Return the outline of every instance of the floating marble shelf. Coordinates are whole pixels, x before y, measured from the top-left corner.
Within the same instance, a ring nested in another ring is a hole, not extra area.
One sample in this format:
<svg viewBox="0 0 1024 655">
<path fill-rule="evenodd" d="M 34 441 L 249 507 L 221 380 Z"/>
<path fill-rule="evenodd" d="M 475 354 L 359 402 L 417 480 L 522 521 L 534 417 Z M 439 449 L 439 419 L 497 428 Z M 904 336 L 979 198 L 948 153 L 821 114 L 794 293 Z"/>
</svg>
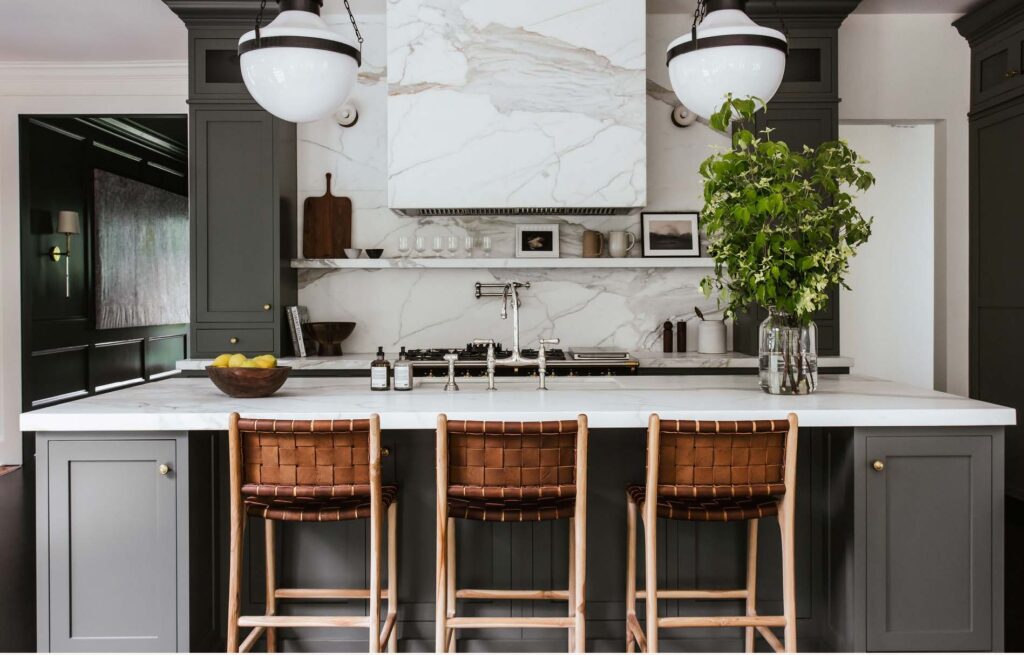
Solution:
<svg viewBox="0 0 1024 655">
<path fill-rule="evenodd" d="M 710 258 L 539 258 L 535 259 L 519 258 L 426 258 L 391 259 L 291 259 L 291 267 L 301 269 L 496 269 L 545 269 L 568 268 L 592 269 L 611 268 L 634 269 L 673 268 L 711 268 L 714 261 Z"/>
</svg>

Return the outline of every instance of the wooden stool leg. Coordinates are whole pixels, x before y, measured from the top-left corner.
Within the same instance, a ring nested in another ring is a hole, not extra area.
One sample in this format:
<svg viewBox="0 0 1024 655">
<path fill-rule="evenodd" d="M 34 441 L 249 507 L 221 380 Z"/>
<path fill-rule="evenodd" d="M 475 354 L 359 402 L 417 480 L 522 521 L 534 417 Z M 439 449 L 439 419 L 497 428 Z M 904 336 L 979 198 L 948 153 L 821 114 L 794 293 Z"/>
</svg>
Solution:
<svg viewBox="0 0 1024 655">
<path fill-rule="evenodd" d="M 792 503 L 786 500 L 781 503 L 778 517 L 780 526 L 782 542 L 783 594 L 783 605 L 786 624 L 784 630 L 784 646 L 786 652 L 797 652 L 796 597 L 795 587 L 794 536 L 794 520 Z"/>
<path fill-rule="evenodd" d="M 240 509 L 233 506 L 231 513 L 229 571 L 227 638 L 226 651 L 230 653 L 238 652 L 238 621 L 240 614 L 240 598 L 245 522 L 246 518 Z"/>
<path fill-rule="evenodd" d="M 656 550 L 657 536 L 656 532 L 657 528 L 656 503 L 645 502 L 641 507 L 643 519 L 645 538 L 645 579 L 646 601 L 645 599 L 647 652 L 652 653 L 658 652 L 658 612 L 657 589 L 657 554 Z"/>
<path fill-rule="evenodd" d="M 568 597 L 568 617 L 575 617 L 575 520 L 571 517 L 568 522 L 568 581 L 567 585 Z M 568 629 L 568 637 L 567 652 L 573 652 L 575 645 L 575 631 L 573 626 Z"/>
<path fill-rule="evenodd" d="M 381 568 L 381 553 L 382 507 L 378 504 L 371 507 L 370 520 L 370 578 L 369 601 L 369 653 L 380 653 L 380 632 Z"/>
<path fill-rule="evenodd" d="M 266 615 L 271 616 L 276 614 L 276 561 L 275 538 L 275 522 L 265 518 L 265 576 L 266 580 L 265 595 Z M 277 652 L 276 629 L 272 628 L 266 628 L 266 652 Z"/>
<path fill-rule="evenodd" d="M 397 541 L 397 527 L 398 501 L 394 500 L 389 507 L 387 520 L 388 528 L 388 551 L 387 556 L 388 564 L 388 614 L 395 617 L 393 626 L 388 641 L 388 653 L 398 653 L 397 641 L 398 627 L 397 621 L 398 603 Z"/>
<path fill-rule="evenodd" d="M 436 561 L 436 591 L 435 614 L 435 652 L 441 653 L 447 651 L 447 628 L 446 623 L 447 601 L 447 562 L 448 558 L 447 537 L 447 519 L 442 512 L 439 504 L 436 526 L 437 530 L 436 543 L 437 552 Z"/>
<path fill-rule="evenodd" d="M 627 561 L 626 584 L 626 652 L 631 653 L 635 652 L 636 642 L 630 624 L 630 617 L 636 615 L 636 520 L 637 508 L 627 491 L 626 497 L 627 517 Z"/>
<path fill-rule="evenodd" d="M 586 650 L 586 549 L 587 527 L 588 459 L 588 438 L 587 417 L 581 414 L 578 418 L 579 430 L 577 437 L 576 468 L 577 489 L 573 520 L 575 553 L 574 566 L 575 573 L 573 591 L 575 603 L 574 618 L 574 631 L 575 645 L 574 652 L 583 654 Z"/>
<path fill-rule="evenodd" d="M 456 550 L 457 540 L 455 519 L 449 517 L 447 527 L 447 583 L 446 606 L 446 617 L 451 618 L 455 617 L 457 604 L 456 585 Z M 455 652 L 456 633 L 454 629 L 449 629 L 446 635 L 446 652 Z"/>
<path fill-rule="evenodd" d="M 747 591 L 746 616 L 756 616 L 756 589 L 757 567 L 757 555 L 758 519 L 748 521 L 747 562 L 746 591 Z M 755 627 L 745 627 L 745 652 L 754 653 Z"/>
</svg>

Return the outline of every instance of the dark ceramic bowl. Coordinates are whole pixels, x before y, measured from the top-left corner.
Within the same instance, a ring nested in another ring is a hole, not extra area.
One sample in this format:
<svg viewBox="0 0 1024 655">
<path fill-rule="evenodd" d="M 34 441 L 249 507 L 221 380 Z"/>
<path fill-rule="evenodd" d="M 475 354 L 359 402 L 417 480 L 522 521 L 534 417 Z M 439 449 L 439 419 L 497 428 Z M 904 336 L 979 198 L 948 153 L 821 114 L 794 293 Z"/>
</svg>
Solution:
<svg viewBox="0 0 1024 655">
<path fill-rule="evenodd" d="M 282 386 L 288 377 L 291 367 L 285 366 L 264 369 L 258 368 L 224 367 L 207 366 L 206 370 L 210 379 L 218 389 L 227 395 L 236 398 L 258 398 L 270 396 Z"/>
<path fill-rule="evenodd" d="M 371 249 L 365 249 L 365 252 L 370 259 L 379 259 L 383 252 L 383 248 L 373 248 Z"/>
<path fill-rule="evenodd" d="M 341 344 L 355 329 L 356 323 L 352 322 L 311 322 L 304 326 L 318 346 L 318 356 L 339 356 L 343 354 Z"/>
</svg>

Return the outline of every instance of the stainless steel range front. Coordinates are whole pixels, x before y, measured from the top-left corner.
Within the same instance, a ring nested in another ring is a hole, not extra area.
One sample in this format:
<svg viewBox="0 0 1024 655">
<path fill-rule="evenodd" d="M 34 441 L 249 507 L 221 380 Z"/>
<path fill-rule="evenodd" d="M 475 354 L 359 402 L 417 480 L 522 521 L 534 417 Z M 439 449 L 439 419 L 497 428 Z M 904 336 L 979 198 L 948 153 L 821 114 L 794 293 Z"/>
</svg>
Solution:
<svg viewBox="0 0 1024 655">
<path fill-rule="evenodd" d="M 638 361 L 625 351 L 570 347 L 567 351 L 560 348 L 550 348 L 546 350 L 548 375 L 577 375 L 586 376 L 611 374 L 618 375 L 635 374 L 639 365 Z M 471 343 L 462 348 L 445 348 L 413 349 L 405 352 L 408 358 L 413 363 L 415 376 L 445 376 L 449 365 L 444 355 L 456 354 L 455 369 L 459 376 L 484 376 L 487 371 L 487 345 Z M 537 375 L 536 364 L 521 367 L 511 366 L 496 368 L 496 376 L 518 376 Z M 511 351 L 498 343 L 494 345 L 496 357 L 500 359 L 511 356 Z M 535 359 L 539 354 L 536 349 L 522 349 L 521 354 L 524 358 Z"/>
</svg>

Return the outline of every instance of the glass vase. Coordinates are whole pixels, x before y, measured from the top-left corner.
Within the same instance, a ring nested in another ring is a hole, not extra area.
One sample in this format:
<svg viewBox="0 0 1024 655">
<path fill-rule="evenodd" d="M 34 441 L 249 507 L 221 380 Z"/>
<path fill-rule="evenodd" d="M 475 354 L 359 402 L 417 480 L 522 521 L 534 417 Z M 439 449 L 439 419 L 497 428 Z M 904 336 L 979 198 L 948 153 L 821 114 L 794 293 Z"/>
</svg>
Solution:
<svg viewBox="0 0 1024 655">
<path fill-rule="evenodd" d="M 769 307 L 769 316 L 761 324 L 759 330 L 759 363 L 760 385 L 763 391 L 770 394 L 791 395 L 802 395 L 812 393 L 817 387 L 818 370 L 817 359 L 817 327 L 813 321 L 802 323 L 789 314 Z"/>
</svg>

